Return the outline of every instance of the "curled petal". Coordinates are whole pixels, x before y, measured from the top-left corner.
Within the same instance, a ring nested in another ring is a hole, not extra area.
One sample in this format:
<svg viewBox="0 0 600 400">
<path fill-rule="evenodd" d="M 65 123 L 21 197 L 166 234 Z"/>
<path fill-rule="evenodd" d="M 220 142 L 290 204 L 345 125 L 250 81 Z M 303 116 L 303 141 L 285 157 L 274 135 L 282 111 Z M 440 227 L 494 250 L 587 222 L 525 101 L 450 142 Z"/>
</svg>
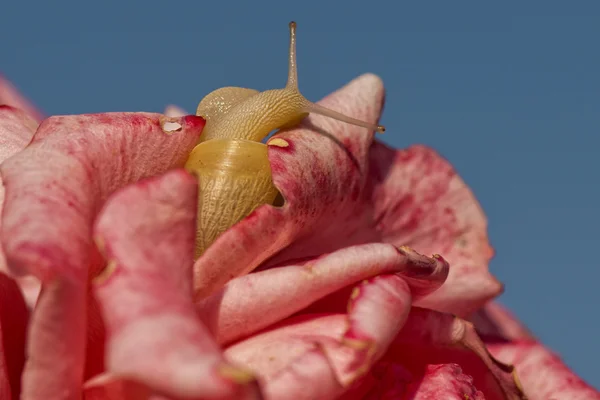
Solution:
<svg viewBox="0 0 600 400">
<path fill-rule="evenodd" d="M 103 312 L 108 330 L 107 353 L 107 366 L 109 371 L 118 376 L 134 379 L 167 396 L 190 398 L 258 398 L 258 393 L 251 375 L 227 363 L 207 330 L 196 316 L 192 300 L 191 271 L 196 230 L 197 179 L 185 171 L 177 170 L 156 178 L 152 178 L 130 186 L 115 194 L 109 201 L 98 219 L 95 234 L 109 261 L 108 268 L 97 278 L 95 287 Z"/>
<path fill-rule="evenodd" d="M 547 400 L 551 399 L 588 400 L 600 399 L 600 393 L 577 376 L 554 354 L 539 343 L 531 340 L 524 340 L 519 342 L 497 343 L 489 343 L 488 347 L 491 353 L 501 361 L 515 365 L 517 371 L 525 392 L 530 400 Z"/>
<path fill-rule="evenodd" d="M 448 273 L 448 265 L 441 257 L 431 258 L 423 256 L 406 247 L 398 249 L 388 244 L 368 244 L 342 249 L 328 255 L 298 263 L 265 270 L 237 278 L 231 281 L 222 289 L 211 296 L 197 303 L 200 314 L 220 343 L 227 343 L 258 331 L 303 309 L 323 297 L 362 280 L 372 278 L 378 275 L 394 273 L 403 278 L 409 286 L 413 296 L 422 296 L 436 290 L 444 281 Z"/>
<path fill-rule="evenodd" d="M 373 140 L 371 131 L 312 114 L 300 128 L 279 133 L 267 143 L 274 183 L 286 201 L 282 207 L 262 206 L 219 237 L 195 263 L 195 289 L 198 297 L 206 297 L 222 287 L 230 279 L 245 274 L 262 264 L 263 268 L 299 258 L 313 257 L 353 245 L 374 242 L 387 242 L 397 246 L 408 245 L 425 254 L 451 254 L 450 281 L 440 290 L 444 293 L 421 300 L 432 307 L 465 315 L 500 292 L 503 288 L 488 272 L 487 263 L 492 253 L 487 240 L 485 218 L 472 194 L 448 163 L 431 150 L 420 146 L 401 151 L 394 151 Z M 378 77 L 366 74 L 319 102 L 325 106 L 369 122 L 376 122 L 381 112 L 384 93 L 382 82 Z"/>
<path fill-rule="evenodd" d="M 484 344 L 478 336 L 472 324 L 451 315 L 429 310 L 421 309 L 414 307 L 403 329 L 390 346 L 388 352 L 383 359 L 387 361 L 400 363 L 409 369 L 414 375 L 419 375 L 428 364 L 441 364 L 456 363 L 460 365 L 465 374 L 472 376 L 474 385 L 484 393 L 486 399 L 525 399 L 513 368 L 498 361 L 489 354 Z"/>
<path fill-rule="evenodd" d="M 487 236 L 487 220 L 473 194 L 449 163 L 431 149 L 423 146 L 414 146 L 404 150 L 397 151 L 377 142 L 372 145 L 370 156 L 370 176 L 372 180 L 376 230 L 382 233 L 385 241 L 408 245 L 424 253 L 441 253 L 451 266 L 449 275 L 444 287 L 416 304 L 425 307 L 464 316 L 481 307 L 485 302 L 501 293 L 504 287 L 488 272 L 488 263 L 493 254 Z"/>
<path fill-rule="evenodd" d="M 164 114 L 169 117 L 181 117 L 189 114 L 186 111 L 179 107 L 175 105 L 170 105 L 166 107 Z"/>
<path fill-rule="evenodd" d="M 41 121 L 44 117 L 42 113 L 34 106 L 4 77 L 0 73 L 0 106 L 5 105 L 14 107 L 22 110 L 33 118 L 37 122 Z"/>
<path fill-rule="evenodd" d="M 33 314 L 28 351 L 30 357 L 24 373 L 24 394 L 31 390 L 32 398 L 57 398 L 66 393 L 76 397 L 81 389 L 84 364 L 86 307 L 88 274 L 94 275 L 101 261 L 91 240 L 92 224 L 96 214 L 109 194 L 121 186 L 147 176 L 158 174 L 183 164 L 187 155 L 196 142 L 204 125 L 204 120 L 198 117 L 187 117 L 170 121 L 160 114 L 134 113 L 111 113 L 105 114 L 52 117 L 45 120 L 38 129 L 31 143 L 22 151 L 4 162 L 0 167 L 6 192 L 1 230 L 2 242 L 9 270 L 17 274 L 32 274 L 44 283 L 38 306 Z M 60 363 L 69 371 L 56 369 L 53 360 L 60 359 L 67 350 L 66 362 Z M 166 121 L 176 125 L 173 131 L 166 130 Z"/>
<path fill-rule="evenodd" d="M 116 377 L 108 373 L 104 373 L 85 383 L 83 400 L 153 400 L 153 391 L 144 385 L 129 379 Z"/>
<path fill-rule="evenodd" d="M 22 110 L 8 106 L 0 106 L 0 164 L 4 161 L 25 148 L 33 136 L 38 124 L 28 115 Z M 39 292 L 39 283 L 37 279 L 33 277 L 19 277 L 15 279 L 20 285 L 27 302 L 30 307 L 34 304 Z M 8 273 L 4 253 L 0 245 L 0 272 Z M 4 199 L 4 188 L 0 177 L 0 216 Z M 3 84 L 0 76 L 0 86 Z M 0 94 L 3 89 L 0 87 Z"/>
<path fill-rule="evenodd" d="M 357 379 L 361 378 L 385 351 L 402 326 L 408 314 L 411 300 L 409 287 L 403 279 L 394 275 L 383 275 L 361 284 L 348 305 L 348 315 L 305 315 L 288 320 L 281 325 L 261 334 L 253 336 L 228 348 L 226 353 L 231 359 L 256 371 L 264 382 L 264 389 L 268 399 L 325 399 L 334 398 L 347 390 Z"/>
<path fill-rule="evenodd" d="M 19 288 L 16 282 L 4 274 L 0 272 L 0 398 L 5 399 L 19 399 L 21 384 L 21 374 L 25 359 L 25 345 L 26 329 L 29 313 Z"/>
</svg>

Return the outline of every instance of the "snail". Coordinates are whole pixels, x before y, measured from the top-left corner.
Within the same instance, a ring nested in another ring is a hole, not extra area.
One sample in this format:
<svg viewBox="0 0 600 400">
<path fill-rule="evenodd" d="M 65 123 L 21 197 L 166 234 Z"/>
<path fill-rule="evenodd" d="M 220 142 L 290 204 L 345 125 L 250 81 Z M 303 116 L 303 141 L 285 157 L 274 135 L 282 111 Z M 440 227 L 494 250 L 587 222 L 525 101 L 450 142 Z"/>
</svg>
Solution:
<svg viewBox="0 0 600 400">
<path fill-rule="evenodd" d="M 198 209 L 198 227 L 196 241 L 196 258 L 200 256 L 219 235 L 263 204 L 274 204 L 279 193 L 272 182 L 270 165 L 267 155 L 267 145 L 260 142 L 276 129 L 290 128 L 298 124 L 311 112 L 382 133 L 386 131 L 384 127 L 355 119 L 308 101 L 298 90 L 296 55 L 296 23 L 292 21 L 289 25 L 290 36 L 288 80 L 284 88 L 259 92 L 253 89 L 233 87 L 225 87 L 215 90 L 202 99 L 195 114 L 207 120 L 198 145 L 192 150 L 184 168 L 197 173 L 200 183 L 200 189 Z"/>
</svg>

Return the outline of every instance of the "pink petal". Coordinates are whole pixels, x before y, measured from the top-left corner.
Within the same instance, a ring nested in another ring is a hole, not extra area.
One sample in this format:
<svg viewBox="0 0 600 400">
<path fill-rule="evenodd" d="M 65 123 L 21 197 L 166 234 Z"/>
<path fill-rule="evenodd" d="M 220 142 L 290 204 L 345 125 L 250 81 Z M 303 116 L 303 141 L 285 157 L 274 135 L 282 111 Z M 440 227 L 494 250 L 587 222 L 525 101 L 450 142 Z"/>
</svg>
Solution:
<svg viewBox="0 0 600 400">
<path fill-rule="evenodd" d="M 248 374 L 226 363 L 220 350 L 196 315 L 192 299 L 192 272 L 194 245 L 196 232 L 197 178 L 179 169 L 157 178 L 152 178 L 123 189 L 110 199 L 98 219 L 95 234 L 109 261 L 107 269 L 99 278 L 96 289 L 108 330 L 107 355 L 107 368 L 114 374 L 136 380 L 167 396 L 191 398 L 209 398 L 230 399 L 255 398 L 259 396 L 251 378 Z"/>
<path fill-rule="evenodd" d="M 473 194 L 449 163 L 432 150 L 423 146 L 414 146 L 405 150 L 396 151 L 376 142 L 371 149 L 370 175 L 374 186 L 373 197 L 375 212 L 376 230 L 383 232 L 386 242 L 407 244 L 423 253 L 440 253 L 450 263 L 451 267 L 447 282 L 436 292 L 416 304 L 424 307 L 465 316 L 482 306 L 485 302 L 501 293 L 503 287 L 488 271 L 488 263 L 494 252 L 488 243 L 486 218 Z"/>
<path fill-rule="evenodd" d="M 38 122 L 45 118 L 42 113 L 34 106 L 4 77 L 0 73 L 0 106 L 5 105 L 14 107 L 22 110 L 33 118 L 33 119 Z"/>
<path fill-rule="evenodd" d="M 501 338 L 509 340 L 529 339 L 533 339 L 532 333 L 510 312 L 503 306 L 496 302 L 490 302 L 471 316 L 470 319 L 474 324 L 479 334 L 487 338 Z"/>
<path fill-rule="evenodd" d="M 450 281 L 440 290 L 441 294 L 424 300 L 429 306 L 462 314 L 467 313 L 500 292 L 502 286 L 487 272 L 487 263 L 492 253 L 487 241 L 485 219 L 472 194 L 448 163 L 431 150 L 419 146 L 403 151 L 394 151 L 377 142 L 372 143 L 372 132 L 320 116 L 311 116 L 304 127 L 281 133 L 269 142 L 269 157 L 273 174 L 273 180 L 285 199 L 283 207 L 263 206 L 219 237 L 195 264 L 195 289 L 198 297 L 206 297 L 222 287 L 230 279 L 245 274 L 263 263 L 263 267 L 282 264 L 289 260 L 316 256 L 357 244 L 385 241 L 397 246 L 410 245 L 422 253 L 448 253 L 451 257 Z M 376 122 L 381 112 L 384 92 L 381 80 L 373 75 L 364 75 L 321 101 L 323 105 L 367 121 Z"/>
<path fill-rule="evenodd" d="M 530 400 L 560 400 L 564 399 L 575 400 L 587 400 L 600 399 L 600 392 L 591 387 L 576 375 L 561 361 L 559 357 L 537 342 L 524 340 L 519 342 L 488 344 L 491 353 L 501 361 L 515 365 L 517 373 L 525 392 Z"/>
<path fill-rule="evenodd" d="M 85 382 L 83 400 L 158 400 L 147 386 L 128 379 L 117 377 L 107 373 L 96 377 L 92 381 Z"/>
<path fill-rule="evenodd" d="M 12 272 L 19 274 L 33 274 L 43 282 L 43 289 L 33 317 L 28 348 L 29 360 L 24 373 L 24 398 L 54 398 L 66 395 L 79 396 L 83 374 L 88 274 L 94 276 L 102 261 L 97 255 L 91 237 L 93 219 L 108 195 L 118 188 L 147 176 L 151 176 L 182 165 L 198 138 L 204 125 L 204 119 L 191 116 L 170 121 L 160 114 L 134 113 L 110 113 L 106 114 L 52 117 L 45 120 L 38 129 L 31 144 L 18 154 L 4 162 L 0 167 L 6 191 L 1 230 L 3 245 L 8 266 Z M 179 126 L 179 130 L 168 132 L 162 129 L 167 121 Z M 55 359 L 64 359 L 60 368 L 55 368 Z"/>
<path fill-rule="evenodd" d="M 514 374 L 514 369 L 495 360 L 487 351 L 485 346 L 477 334 L 472 324 L 451 315 L 423 309 L 413 308 L 405 325 L 390 347 L 384 358 L 387 361 L 399 363 L 405 366 L 415 375 L 422 373 L 428 364 L 445 364 L 454 363 L 459 364 L 465 374 L 472 376 L 474 385 L 484 393 L 486 399 L 524 399 L 523 395 Z"/>
<path fill-rule="evenodd" d="M 402 398 L 418 400 L 440 399 L 449 400 L 485 400 L 483 393 L 477 390 L 473 384 L 471 377 L 462 373 L 460 366 L 453 364 L 442 364 L 440 365 L 427 365 L 423 378 L 418 382 L 412 383 L 409 387 L 407 395 Z"/>
<path fill-rule="evenodd" d="M 9 106 L 0 106 L 0 164 L 23 149 L 29 142 L 33 136 L 38 124 L 23 111 Z M 33 277 L 18 277 L 16 279 L 24 294 L 27 304 L 32 307 L 39 292 L 39 281 Z M 4 253 L 0 245 L 0 272 L 8 273 Z M 0 177 L 0 215 L 4 199 L 4 188 Z"/>
<path fill-rule="evenodd" d="M 385 351 L 402 326 L 408 314 L 411 300 L 409 287 L 403 279 L 394 275 L 381 275 L 358 286 L 348 305 L 348 315 L 333 315 L 329 316 L 307 315 L 286 321 L 283 325 L 247 339 L 228 348 L 226 354 L 233 360 L 254 370 L 262 378 L 267 399 L 327 399 L 334 398 L 349 388 L 351 384 L 364 375 Z"/>
<path fill-rule="evenodd" d="M 395 273 L 407 282 L 414 296 L 421 296 L 437 289 L 444 281 L 448 273 L 448 265 L 441 257 L 431 258 L 420 255 L 408 248 L 396 248 L 387 244 L 368 244 L 343 249 L 322 257 L 303 262 L 262 271 L 237 278 L 231 281 L 221 290 L 197 304 L 201 316 L 220 343 L 227 343 L 258 331 L 303 309 L 323 297 L 362 280 L 372 278 L 380 274 Z"/>
<path fill-rule="evenodd" d="M 21 374 L 25 359 L 25 343 L 26 329 L 29 313 L 19 288 L 16 282 L 1 272 L 0 273 L 0 398 L 5 399 L 19 399 L 21 384 Z"/>
</svg>

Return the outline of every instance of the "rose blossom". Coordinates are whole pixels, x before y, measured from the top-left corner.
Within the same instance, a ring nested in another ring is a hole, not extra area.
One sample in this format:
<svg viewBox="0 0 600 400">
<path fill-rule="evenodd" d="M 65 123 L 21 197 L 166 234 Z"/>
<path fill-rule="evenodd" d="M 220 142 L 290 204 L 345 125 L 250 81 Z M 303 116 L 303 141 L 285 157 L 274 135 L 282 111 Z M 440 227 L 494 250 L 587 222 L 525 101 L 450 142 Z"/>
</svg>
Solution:
<svg viewBox="0 0 600 400">
<path fill-rule="evenodd" d="M 194 116 L 167 117 L 150 113 L 120 113 L 43 117 L 6 80 L 0 83 L 0 170 L 3 180 L 0 267 L 0 333 L 3 345 L 0 360 L 0 398 L 47 399 L 434 399 L 594 399 L 600 394 L 577 377 L 493 299 L 503 288 L 486 269 L 493 252 L 487 240 L 485 216 L 469 189 L 446 161 L 428 147 L 416 146 L 402 150 L 390 149 L 360 128 L 314 115 L 299 127 L 278 134 L 289 145 L 268 147 L 274 183 L 286 201 L 281 207 L 264 205 L 220 236 L 195 263 L 193 258 L 199 181 L 181 168 L 202 132 L 204 119 Z M 382 111 L 384 92 L 380 79 L 365 74 L 321 101 L 323 105 L 369 122 L 377 122 Z"/>
</svg>

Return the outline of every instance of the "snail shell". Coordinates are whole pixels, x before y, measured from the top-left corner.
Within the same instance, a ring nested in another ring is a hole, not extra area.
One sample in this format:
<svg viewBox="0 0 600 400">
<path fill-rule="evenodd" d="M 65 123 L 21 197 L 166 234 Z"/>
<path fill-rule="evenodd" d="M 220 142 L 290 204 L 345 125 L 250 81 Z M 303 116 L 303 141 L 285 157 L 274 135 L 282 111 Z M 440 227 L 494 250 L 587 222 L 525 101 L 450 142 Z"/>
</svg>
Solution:
<svg viewBox="0 0 600 400">
<path fill-rule="evenodd" d="M 296 58 L 296 23 L 290 22 L 289 67 L 287 85 L 283 88 L 259 92 L 253 89 L 226 87 L 215 90 L 202 99 L 195 114 L 203 117 L 207 120 L 199 143 L 191 153 L 186 163 L 186 168 L 196 173 L 200 181 L 200 189 L 198 209 L 198 228 L 196 246 L 196 257 L 200 256 L 220 234 L 245 217 L 257 207 L 264 204 L 273 204 L 278 193 L 272 182 L 270 165 L 267 155 L 267 146 L 260 142 L 273 130 L 295 126 L 311 112 L 383 133 L 386 128 L 349 117 L 308 101 L 298 90 Z"/>
</svg>

